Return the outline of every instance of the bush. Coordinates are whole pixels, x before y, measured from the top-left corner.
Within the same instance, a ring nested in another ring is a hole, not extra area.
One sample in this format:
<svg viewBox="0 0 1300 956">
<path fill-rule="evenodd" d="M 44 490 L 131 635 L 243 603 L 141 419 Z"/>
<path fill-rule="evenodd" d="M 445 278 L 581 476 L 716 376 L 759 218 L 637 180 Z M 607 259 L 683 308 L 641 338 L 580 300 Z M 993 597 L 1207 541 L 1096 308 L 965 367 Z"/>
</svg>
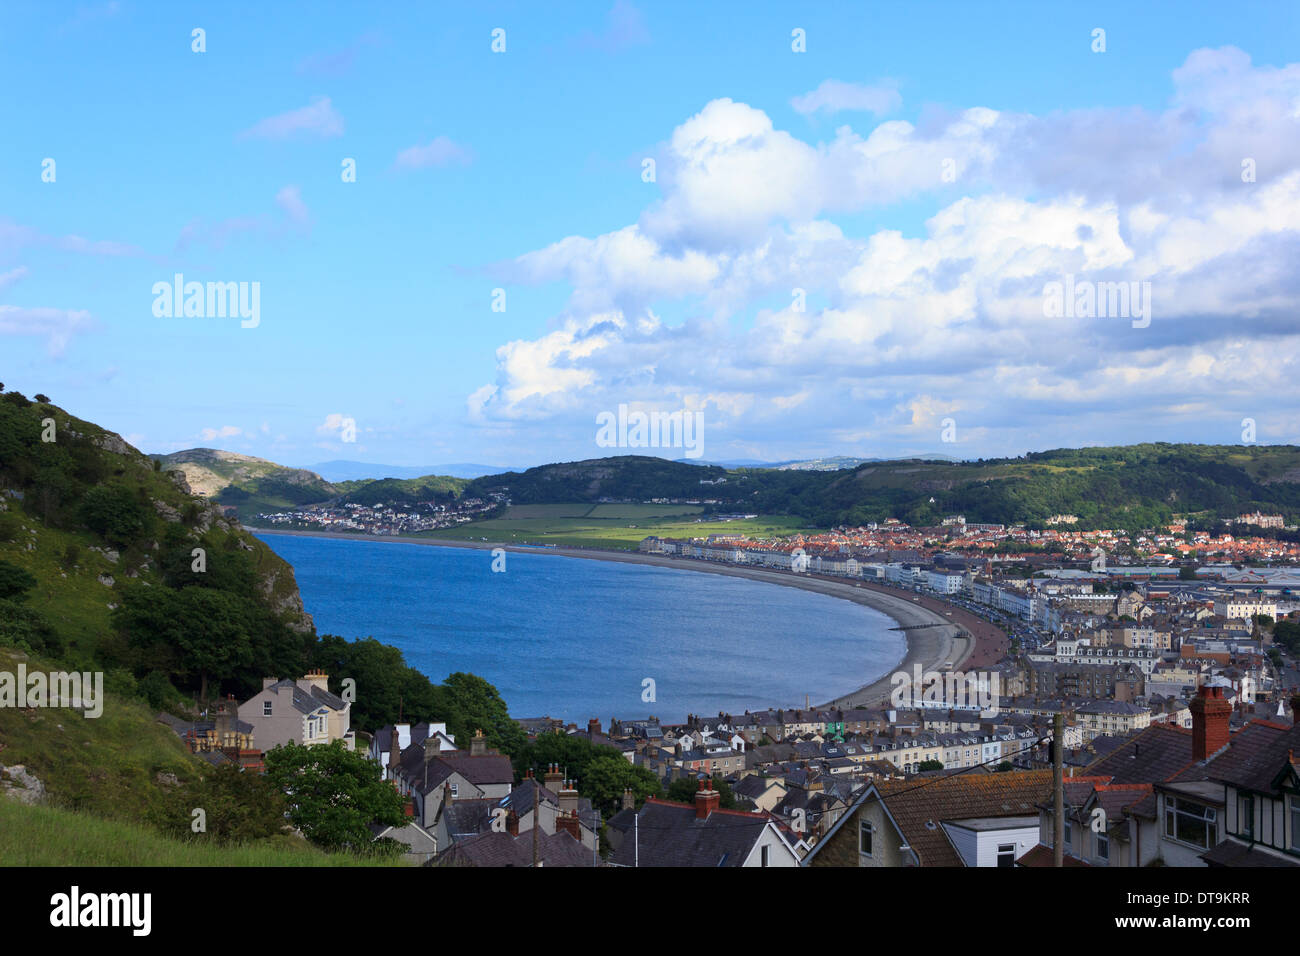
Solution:
<svg viewBox="0 0 1300 956">
<path fill-rule="evenodd" d="M 0 600 L 20 600 L 25 597 L 26 593 L 35 587 L 37 583 L 36 578 L 24 569 L 0 559 Z"/>
</svg>

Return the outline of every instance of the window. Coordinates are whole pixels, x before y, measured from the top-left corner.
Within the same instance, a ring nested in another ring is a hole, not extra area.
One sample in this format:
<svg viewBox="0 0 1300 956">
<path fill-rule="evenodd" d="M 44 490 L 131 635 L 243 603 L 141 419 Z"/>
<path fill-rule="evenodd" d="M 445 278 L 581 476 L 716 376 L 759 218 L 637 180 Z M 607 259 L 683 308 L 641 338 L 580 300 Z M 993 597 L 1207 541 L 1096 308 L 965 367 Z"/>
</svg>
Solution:
<svg viewBox="0 0 1300 956">
<path fill-rule="evenodd" d="M 1169 838 L 1202 849 L 1211 849 L 1219 843 L 1219 833 L 1217 812 L 1214 808 L 1181 799 L 1167 798 L 1165 809 L 1165 835 Z"/>
<path fill-rule="evenodd" d="M 1254 840 L 1254 799 L 1252 794 L 1239 795 L 1238 814 L 1238 832 L 1243 836 L 1249 839 Z"/>
<path fill-rule="evenodd" d="M 770 867 L 770 846 L 764 845 L 761 849 L 761 867 Z"/>
<path fill-rule="evenodd" d="M 1300 794 L 1293 794 L 1290 796 L 1291 812 L 1291 836 L 1290 845 L 1293 850 L 1300 850 Z"/>
<path fill-rule="evenodd" d="M 273 704 L 271 700 L 265 700 L 263 706 L 263 716 L 272 716 L 272 710 Z"/>
<path fill-rule="evenodd" d="M 1099 832 L 1096 836 L 1096 857 L 1103 860 L 1109 861 L 1109 839 L 1107 833 Z"/>
<path fill-rule="evenodd" d="M 859 835 L 859 853 L 864 856 L 871 857 L 873 852 L 873 844 L 874 828 L 870 821 L 864 820 L 860 822 Z"/>
<path fill-rule="evenodd" d="M 1016 847 L 1014 843 L 1012 844 L 999 844 L 997 848 L 997 862 L 996 864 L 998 868 L 1013 868 L 1015 860 L 1015 851 Z"/>
<path fill-rule="evenodd" d="M 1072 845 L 1072 832 L 1071 821 L 1067 816 L 1064 821 L 1063 828 L 1063 845 L 1068 850 Z"/>
</svg>

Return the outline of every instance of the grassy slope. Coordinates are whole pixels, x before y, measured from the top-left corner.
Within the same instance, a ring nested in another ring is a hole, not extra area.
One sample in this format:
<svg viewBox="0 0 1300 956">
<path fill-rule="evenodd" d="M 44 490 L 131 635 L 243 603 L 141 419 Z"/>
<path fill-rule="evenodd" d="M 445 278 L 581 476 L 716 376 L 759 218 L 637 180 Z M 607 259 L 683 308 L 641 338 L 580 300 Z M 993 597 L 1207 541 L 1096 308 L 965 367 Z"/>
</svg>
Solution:
<svg viewBox="0 0 1300 956">
<path fill-rule="evenodd" d="M 294 866 L 360 866 L 377 865 L 372 861 L 345 854 L 330 854 L 314 849 L 303 841 L 287 837 L 273 845 L 229 846 L 175 840 L 141 825 L 107 819 L 50 806 L 28 806 L 0 798 L 0 866 Z"/>
<path fill-rule="evenodd" d="M 126 820 L 141 820 L 162 798 L 158 775 L 168 774 L 183 782 L 193 779 L 202 771 L 198 761 L 170 729 L 156 721 L 145 704 L 108 694 L 100 718 L 88 718 L 70 709 L 32 709 L 0 708 L 0 764 L 25 766 L 45 785 L 52 801 L 63 807 Z M 0 669 L 14 673 L 22 657 L 16 650 L 0 647 Z M 29 672 L 59 670 L 61 666 L 36 658 L 25 660 Z"/>
</svg>

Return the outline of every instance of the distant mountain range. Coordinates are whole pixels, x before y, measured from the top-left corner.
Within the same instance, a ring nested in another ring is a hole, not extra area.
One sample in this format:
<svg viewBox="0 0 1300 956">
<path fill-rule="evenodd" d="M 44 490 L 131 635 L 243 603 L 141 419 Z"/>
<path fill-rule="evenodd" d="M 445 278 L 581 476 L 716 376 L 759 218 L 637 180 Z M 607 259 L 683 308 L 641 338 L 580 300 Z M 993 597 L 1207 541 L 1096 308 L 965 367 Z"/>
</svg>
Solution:
<svg viewBox="0 0 1300 956">
<path fill-rule="evenodd" d="M 306 466 L 307 470 L 315 473 L 328 482 L 336 482 L 390 478 L 405 479 L 434 475 L 470 479 L 493 474 L 522 470 L 521 466 L 498 466 L 470 463 L 456 463 L 421 466 L 407 466 L 367 463 L 348 460 L 335 460 Z"/>
<path fill-rule="evenodd" d="M 961 460 L 951 456 L 934 454 L 929 454 L 903 458 L 864 458 L 841 456 L 772 462 L 753 459 L 738 459 L 711 461 L 703 461 L 695 459 L 677 459 L 677 463 L 703 465 L 733 469 L 738 468 L 757 468 L 779 470 L 814 471 L 831 471 L 852 469 L 864 464 L 898 461 L 942 461 L 953 462 Z"/>
<path fill-rule="evenodd" d="M 267 460 L 211 449 L 195 449 L 157 457 L 164 470 L 182 470 L 193 488 L 236 508 L 245 522 L 260 513 L 322 503 L 403 504 L 502 494 L 518 505 L 662 499 L 710 501 L 716 508 L 798 517 L 811 526 L 859 525 L 895 517 L 919 528 L 937 525 L 946 515 L 963 514 L 969 521 L 1041 525 L 1054 515 L 1073 515 L 1075 528 L 1153 528 L 1167 524 L 1175 514 L 1193 514 L 1210 521 L 1256 510 L 1284 514 L 1290 524 L 1300 512 L 1300 449 L 1293 446 L 1223 446 L 1152 444 L 1105 448 L 1059 449 L 1006 459 L 955 461 L 933 458 L 879 460 L 833 457 L 758 466 L 674 461 L 658 457 L 631 455 L 543 465 L 517 472 L 495 472 L 470 479 L 446 474 L 328 481 L 315 471 L 283 467 Z"/>
</svg>

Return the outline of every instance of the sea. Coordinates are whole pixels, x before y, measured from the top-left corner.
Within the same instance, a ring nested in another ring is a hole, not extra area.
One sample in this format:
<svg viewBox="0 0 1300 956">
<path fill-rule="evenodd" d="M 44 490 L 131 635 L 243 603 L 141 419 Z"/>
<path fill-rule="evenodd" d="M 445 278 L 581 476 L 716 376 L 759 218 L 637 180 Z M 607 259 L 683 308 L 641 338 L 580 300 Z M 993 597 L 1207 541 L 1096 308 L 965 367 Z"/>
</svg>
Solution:
<svg viewBox="0 0 1300 956">
<path fill-rule="evenodd" d="M 407 662 L 437 683 L 456 671 L 475 673 L 495 685 L 515 718 L 550 717 L 584 726 L 590 718 L 684 720 L 688 713 L 708 715 L 817 704 L 851 692 L 888 672 L 905 656 L 905 639 L 889 616 L 852 602 L 794 588 L 698 571 L 534 553 L 506 552 L 504 570 L 494 571 L 491 551 L 392 542 L 268 534 L 259 537 L 293 567 L 304 604 L 320 634 L 374 638 L 400 648 Z"/>
</svg>

